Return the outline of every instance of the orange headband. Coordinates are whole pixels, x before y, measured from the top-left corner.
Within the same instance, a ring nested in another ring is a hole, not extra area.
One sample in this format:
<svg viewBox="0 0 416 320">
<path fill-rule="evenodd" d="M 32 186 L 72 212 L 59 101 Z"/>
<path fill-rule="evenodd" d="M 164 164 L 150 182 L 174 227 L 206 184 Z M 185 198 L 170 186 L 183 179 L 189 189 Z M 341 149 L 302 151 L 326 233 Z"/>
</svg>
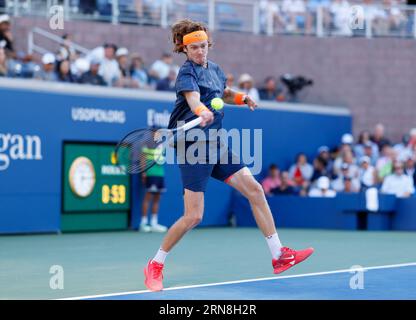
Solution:
<svg viewBox="0 0 416 320">
<path fill-rule="evenodd" d="M 205 31 L 199 30 L 200 31 L 195 31 L 185 35 L 183 38 L 183 45 L 187 45 L 193 43 L 201 41 L 208 40 L 208 37 Z"/>
</svg>

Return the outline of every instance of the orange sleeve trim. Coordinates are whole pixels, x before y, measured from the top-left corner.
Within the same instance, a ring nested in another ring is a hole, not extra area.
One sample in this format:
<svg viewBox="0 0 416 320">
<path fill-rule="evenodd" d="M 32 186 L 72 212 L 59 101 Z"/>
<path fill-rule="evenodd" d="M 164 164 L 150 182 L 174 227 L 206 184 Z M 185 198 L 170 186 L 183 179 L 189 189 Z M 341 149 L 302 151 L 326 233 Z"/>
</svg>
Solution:
<svg viewBox="0 0 416 320">
<path fill-rule="evenodd" d="M 202 105 L 198 106 L 196 109 L 195 107 L 194 113 L 199 116 L 203 111 L 208 110 L 209 110 L 205 105 Z"/>
<path fill-rule="evenodd" d="M 239 93 L 235 93 L 234 100 L 235 104 L 238 105 L 242 105 L 246 103 L 243 100 L 246 95 L 245 93 L 237 92 Z"/>
</svg>

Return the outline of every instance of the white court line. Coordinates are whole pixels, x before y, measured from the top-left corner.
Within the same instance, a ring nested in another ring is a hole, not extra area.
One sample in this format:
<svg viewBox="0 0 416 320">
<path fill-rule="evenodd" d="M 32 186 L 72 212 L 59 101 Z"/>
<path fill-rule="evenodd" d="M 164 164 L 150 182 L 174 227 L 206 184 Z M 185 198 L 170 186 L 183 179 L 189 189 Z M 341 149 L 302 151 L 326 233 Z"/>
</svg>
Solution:
<svg viewBox="0 0 416 320">
<path fill-rule="evenodd" d="M 167 291 L 185 289 L 206 287 L 233 284 L 254 282 L 259 281 L 276 280 L 294 278 L 306 277 L 324 275 L 357 271 L 383 269 L 404 267 L 411 266 L 416 266 L 416 262 L 409 263 L 379 266 L 358 268 L 343 269 L 339 270 L 311 273 L 295 275 L 260 278 L 241 280 L 223 282 L 203 284 L 185 286 L 173 287 L 164 289 L 163 291 Z M 75 300 L 84 299 L 99 298 L 115 296 L 134 294 L 150 293 L 150 290 L 142 290 L 138 291 L 123 292 L 106 294 L 74 297 L 59 299 L 57 300 Z"/>
</svg>

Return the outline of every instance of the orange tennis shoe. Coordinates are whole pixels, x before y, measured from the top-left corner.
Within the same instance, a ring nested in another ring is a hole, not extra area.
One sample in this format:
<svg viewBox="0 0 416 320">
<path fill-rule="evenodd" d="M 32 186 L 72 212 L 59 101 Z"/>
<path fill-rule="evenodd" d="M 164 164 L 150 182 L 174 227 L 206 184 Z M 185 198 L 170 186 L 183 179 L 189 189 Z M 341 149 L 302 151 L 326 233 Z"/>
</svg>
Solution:
<svg viewBox="0 0 416 320">
<path fill-rule="evenodd" d="M 163 282 L 162 284 L 163 277 L 163 273 L 162 273 L 164 265 L 155 261 L 150 260 L 147 265 L 144 269 L 145 280 L 144 283 L 147 288 L 151 291 L 159 291 L 163 290 Z"/>
<path fill-rule="evenodd" d="M 314 251 L 313 247 L 302 250 L 297 251 L 286 247 L 281 248 L 281 256 L 277 259 L 272 259 L 272 265 L 274 269 L 274 274 L 278 274 L 285 271 L 308 258 Z"/>
</svg>

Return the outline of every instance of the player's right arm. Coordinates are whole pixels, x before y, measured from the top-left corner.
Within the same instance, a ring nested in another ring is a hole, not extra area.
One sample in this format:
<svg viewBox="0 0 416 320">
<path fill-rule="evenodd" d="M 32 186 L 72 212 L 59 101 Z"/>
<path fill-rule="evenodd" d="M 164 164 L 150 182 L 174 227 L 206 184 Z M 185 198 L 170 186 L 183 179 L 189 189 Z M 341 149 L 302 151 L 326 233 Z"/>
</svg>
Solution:
<svg viewBox="0 0 416 320">
<path fill-rule="evenodd" d="M 196 114 L 202 118 L 202 121 L 200 125 L 202 126 L 202 127 L 211 123 L 214 119 L 214 114 L 205 106 L 203 104 L 200 100 L 200 93 L 196 91 L 188 91 L 183 93 L 190 108 L 192 112 Z"/>
</svg>

